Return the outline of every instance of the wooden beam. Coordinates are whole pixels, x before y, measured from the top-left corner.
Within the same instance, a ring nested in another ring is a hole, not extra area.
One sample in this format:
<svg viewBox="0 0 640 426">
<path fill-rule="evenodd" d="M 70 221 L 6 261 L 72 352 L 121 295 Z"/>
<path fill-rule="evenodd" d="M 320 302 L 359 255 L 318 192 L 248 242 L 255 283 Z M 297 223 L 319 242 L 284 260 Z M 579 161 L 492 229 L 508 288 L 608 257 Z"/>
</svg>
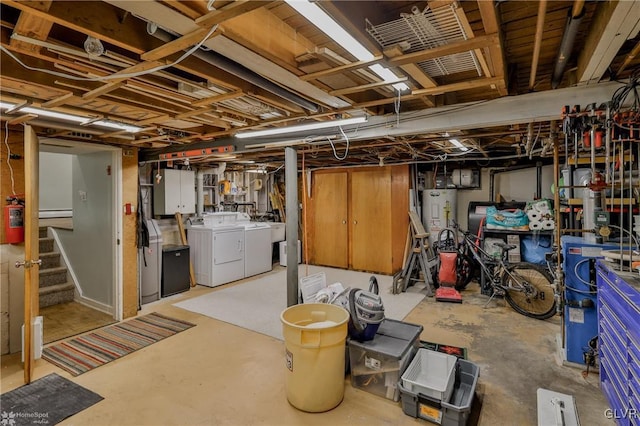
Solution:
<svg viewBox="0 0 640 426">
<path fill-rule="evenodd" d="M 497 84 L 503 79 L 500 77 L 491 77 L 489 78 L 482 78 L 454 83 L 426 89 L 421 89 L 412 91 L 412 95 L 430 95 L 441 94 L 483 87 Z"/>
<path fill-rule="evenodd" d="M 315 80 L 320 78 L 342 73 L 370 66 L 379 62 L 385 58 L 381 55 L 376 55 L 373 59 L 366 61 L 359 61 L 335 67 L 325 70 L 315 72 L 304 75 L 299 78 L 304 81 Z"/>
<path fill-rule="evenodd" d="M 411 63 L 421 62 L 427 60 L 464 52 L 495 45 L 499 40 L 497 33 L 473 38 L 468 40 L 453 42 L 446 45 L 411 53 L 389 58 L 386 62 L 391 66 L 398 66 Z M 392 56 L 385 50 L 385 56 Z"/>
<path fill-rule="evenodd" d="M 437 87 L 437 83 L 430 77 L 415 63 L 411 63 L 409 64 L 402 65 L 399 67 L 423 88 Z M 402 56 L 402 49 L 397 45 L 384 52 L 391 58 Z M 425 96 L 424 101 L 427 106 L 432 107 L 436 105 L 434 101 L 430 96 Z"/>
<path fill-rule="evenodd" d="M 74 97 L 74 93 L 70 92 L 66 94 L 50 100 L 42 104 L 42 107 L 46 108 L 50 108 L 62 105 Z"/>
<path fill-rule="evenodd" d="M 544 24 L 546 12 L 547 4 L 547 0 L 539 0 L 538 8 L 538 12 L 534 45 L 529 84 L 529 90 L 534 91 L 537 70 L 541 47 L 542 40 L 544 29 Z"/>
<path fill-rule="evenodd" d="M 474 32 L 462 7 L 458 6 L 453 9 L 456 15 L 459 22 L 462 27 L 467 39 L 472 39 L 477 37 Z M 491 71 L 488 66 L 487 62 L 483 54 L 482 49 L 478 48 L 473 50 L 475 54 L 478 63 L 485 77 L 491 77 L 492 75 Z"/>
<path fill-rule="evenodd" d="M 506 62 L 504 56 L 504 52 L 502 36 L 500 32 L 500 25 L 496 6 L 493 1 L 477 0 L 478 6 L 485 31 L 485 34 L 498 36 L 497 43 L 490 44 L 486 50 L 487 54 L 487 61 L 492 71 L 491 75 L 502 78 L 502 81 L 498 83 L 498 90 L 501 96 L 508 95 L 506 78 L 507 74 L 506 69 Z"/>
<path fill-rule="evenodd" d="M 203 108 L 185 112 L 176 115 L 174 119 L 182 119 L 187 118 L 198 115 L 215 111 L 215 108 L 208 107 L 210 108 Z"/>
<path fill-rule="evenodd" d="M 106 84 L 95 89 L 89 91 L 82 95 L 82 98 L 86 100 L 91 100 L 117 89 L 122 87 L 125 83 L 125 81 L 117 81 L 115 82 L 110 82 Z"/>
<path fill-rule="evenodd" d="M 162 123 L 162 122 L 170 120 L 172 118 L 167 114 L 163 114 L 161 115 L 146 119 L 137 121 L 134 125 L 140 126 L 144 126 L 155 123 Z"/>
<path fill-rule="evenodd" d="M 164 58 L 174 53 L 182 51 L 202 41 L 209 32 L 209 28 L 201 28 L 184 35 L 170 42 L 164 44 L 152 50 L 141 55 L 140 58 L 146 61 L 152 61 Z M 207 39 L 221 34 L 221 30 L 217 29 L 208 36 Z"/>
<path fill-rule="evenodd" d="M 361 92 L 372 89 L 382 87 L 389 86 L 398 83 L 404 82 L 409 79 L 406 77 L 402 77 L 392 81 L 388 82 L 386 81 L 371 83 L 354 87 L 347 88 L 335 90 L 329 92 L 330 95 L 337 96 L 341 95 Z"/>
<path fill-rule="evenodd" d="M 483 78 L 474 80 L 466 81 L 439 86 L 432 88 L 415 90 L 410 94 L 399 97 L 401 102 L 416 99 L 422 96 L 440 94 L 465 90 L 498 84 L 502 79 L 498 77 L 493 77 L 489 78 Z M 396 97 L 363 102 L 354 104 L 352 108 L 366 108 L 388 104 L 395 102 L 399 99 Z"/>
<path fill-rule="evenodd" d="M 638 23 L 640 19 L 640 2 L 634 1 L 620 1 L 598 2 L 593 18 L 590 23 L 590 30 L 586 38 L 578 59 L 577 75 L 579 83 L 598 82 L 609 67 L 615 56 L 627 39 L 636 35 L 638 30 Z"/>
<path fill-rule="evenodd" d="M 210 12 L 195 20 L 195 24 L 205 27 L 210 27 L 214 25 L 219 24 L 259 8 L 266 6 L 273 1 L 259 1 L 237 0 L 219 9 Z"/>
<path fill-rule="evenodd" d="M 159 136 L 147 138 L 141 138 L 131 142 L 133 144 L 148 143 L 158 141 L 166 140 L 170 136 L 166 135 L 159 135 Z"/>
<path fill-rule="evenodd" d="M 37 40 L 46 40 L 53 25 L 53 23 L 27 11 L 23 11 L 18 18 L 17 22 L 13 30 L 13 34 L 25 35 Z M 30 43 L 12 39 L 10 43 L 13 48 L 32 53 L 37 52 L 41 49 L 35 45 Z M 33 7 L 40 11 L 45 12 L 50 8 L 53 1 L 49 0 L 34 2 Z"/>
<path fill-rule="evenodd" d="M 630 53 L 626 56 L 623 62 L 620 66 L 616 72 L 616 76 L 620 76 L 620 75 L 633 60 L 639 55 L 640 55 L 640 42 L 638 42 L 634 47 Z"/>
<path fill-rule="evenodd" d="M 235 91 L 224 94 L 214 96 L 198 100 L 191 103 L 191 106 L 195 107 L 199 107 L 213 104 L 228 100 L 235 99 L 244 96 L 244 92 L 240 91 Z"/>
<path fill-rule="evenodd" d="M 25 114 L 18 117 L 11 119 L 8 120 L 8 124 L 12 125 L 17 124 L 18 124 L 30 121 L 38 117 L 37 114 Z"/>
</svg>

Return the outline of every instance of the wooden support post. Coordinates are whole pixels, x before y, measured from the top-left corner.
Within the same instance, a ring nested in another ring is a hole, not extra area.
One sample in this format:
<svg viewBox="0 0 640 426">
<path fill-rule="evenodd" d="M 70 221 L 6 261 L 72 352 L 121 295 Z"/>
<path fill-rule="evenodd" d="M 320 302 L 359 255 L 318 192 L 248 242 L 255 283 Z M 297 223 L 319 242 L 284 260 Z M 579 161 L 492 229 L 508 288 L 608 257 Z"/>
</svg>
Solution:
<svg viewBox="0 0 640 426">
<path fill-rule="evenodd" d="M 188 245 L 186 235 L 182 221 L 181 213 L 177 212 L 175 215 L 180 235 L 182 245 Z M 189 260 L 190 283 L 191 287 L 195 287 L 196 283 L 195 274 L 194 270 L 193 265 L 190 259 Z"/>
</svg>

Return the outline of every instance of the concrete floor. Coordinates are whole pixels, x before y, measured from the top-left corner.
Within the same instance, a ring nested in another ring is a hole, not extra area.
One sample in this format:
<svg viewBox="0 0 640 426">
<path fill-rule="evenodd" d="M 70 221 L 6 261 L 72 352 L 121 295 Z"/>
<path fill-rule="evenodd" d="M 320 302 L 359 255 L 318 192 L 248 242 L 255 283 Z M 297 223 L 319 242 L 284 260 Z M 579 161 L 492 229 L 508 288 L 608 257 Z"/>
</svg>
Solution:
<svg viewBox="0 0 640 426">
<path fill-rule="evenodd" d="M 276 339 L 174 307 L 172 303 L 216 290 L 198 286 L 188 292 L 145 306 L 141 313 L 158 312 L 198 324 L 197 326 L 75 378 L 43 360 L 36 361 L 35 379 L 55 372 L 103 396 L 104 400 L 60 423 L 64 425 L 383 425 L 402 425 L 431 424 L 405 415 L 400 404 L 352 387 L 346 378 L 344 400 L 337 408 L 322 414 L 304 413 L 292 407 L 286 400 L 284 384 L 285 357 L 283 343 Z M 424 300 L 404 320 L 423 325 L 422 340 L 467 347 L 469 360 L 480 366 L 480 386 L 482 403 L 478 425 L 537 425 L 536 390 L 541 387 L 574 396 L 582 425 L 613 425 L 604 415 L 608 405 L 598 386 L 598 375 L 593 373 L 584 379 L 580 369 L 560 366 L 557 360 L 555 339 L 560 330 L 560 318 L 542 321 L 527 318 L 516 313 L 501 300 L 492 301 L 488 308 L 483 307 L 488 298 L 480 294 L 477 285 L 473 284 L 463 294 L 464 304 L 437 303 L 430 298 Z M 19 354 L 2 358 L 2 393 L 23 384 Z"/>
</svg>

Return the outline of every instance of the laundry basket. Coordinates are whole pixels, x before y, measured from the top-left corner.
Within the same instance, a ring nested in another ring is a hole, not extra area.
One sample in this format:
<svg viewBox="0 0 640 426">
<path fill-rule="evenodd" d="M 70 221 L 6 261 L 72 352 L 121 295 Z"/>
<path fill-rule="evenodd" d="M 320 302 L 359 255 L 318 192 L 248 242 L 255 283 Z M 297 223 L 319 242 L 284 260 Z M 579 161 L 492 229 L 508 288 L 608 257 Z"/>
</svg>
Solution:
<svg viewBox="0 0 640 426">
<path fill-rule="evenodd" d="M 349 315 L 348 311 L 338 306 L 330 304 L 302 304 L 292 306 L 284 310 L 281 314 L 285 347 L 286 366 L 285 371 L 285 391 L 289 403 L 300 410 L 310 412 L 321 412 L 330 410 L 339 405 L 344 396 L 345 349 Z"/>
</svg>

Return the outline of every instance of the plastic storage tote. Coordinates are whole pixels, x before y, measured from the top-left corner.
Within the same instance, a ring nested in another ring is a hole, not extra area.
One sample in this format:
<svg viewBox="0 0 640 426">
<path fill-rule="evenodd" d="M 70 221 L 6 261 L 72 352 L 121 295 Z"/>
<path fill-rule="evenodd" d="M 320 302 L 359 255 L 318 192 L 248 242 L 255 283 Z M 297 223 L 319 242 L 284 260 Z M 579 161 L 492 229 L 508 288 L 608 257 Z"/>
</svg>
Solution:
<svg viewBox="0 0 640 426">
<path fill-rule="evenodd" d="M 448 401 L 439 401 L 424 395 L 405 389 L 401 382 L 398 386 L 400 391 L 403 412 L 411 417 L 424 419 L 445 426 L 453 426 L 466 425 L 472 408 L 479 375 L 479 367 L 473 363 L 462 359 L 458 359 L 456 369 L 453 391 Z"/>
<path fill-rule="evenodd" d="M 411 363 L 402 376 L 402 384 L 405 389 L 415 393 L 419 393 L 440 401 L 448 401 L 453 391 L 455 376 L 455 368 L 457 359 L 455 356 L 420 348 L 417 352 Z"/>
<path fill-rule="evenodd" d="M 420 333 L 424 330 L 422 326 L 389 319 L 385 319 L 380 325 L 373 340 L 362 342 L 352 340 L 348 342 L 352 386 L 397 402 L 400 396 L 398 388 L 398 381 L 418 349 Z"/>
<path fill-rule="evenodd" d="M 329 304 L 302 304 L 289 307 L 281 313 L 285 350 L 286 365 L 285 372 L 285 391 L 289 403 L 300 410 L 310 412 L 321 412 L 330 410 L 339 405 L 344 396 L 345 350 L 349 313 L 341 307 Z"/>
</svg>

